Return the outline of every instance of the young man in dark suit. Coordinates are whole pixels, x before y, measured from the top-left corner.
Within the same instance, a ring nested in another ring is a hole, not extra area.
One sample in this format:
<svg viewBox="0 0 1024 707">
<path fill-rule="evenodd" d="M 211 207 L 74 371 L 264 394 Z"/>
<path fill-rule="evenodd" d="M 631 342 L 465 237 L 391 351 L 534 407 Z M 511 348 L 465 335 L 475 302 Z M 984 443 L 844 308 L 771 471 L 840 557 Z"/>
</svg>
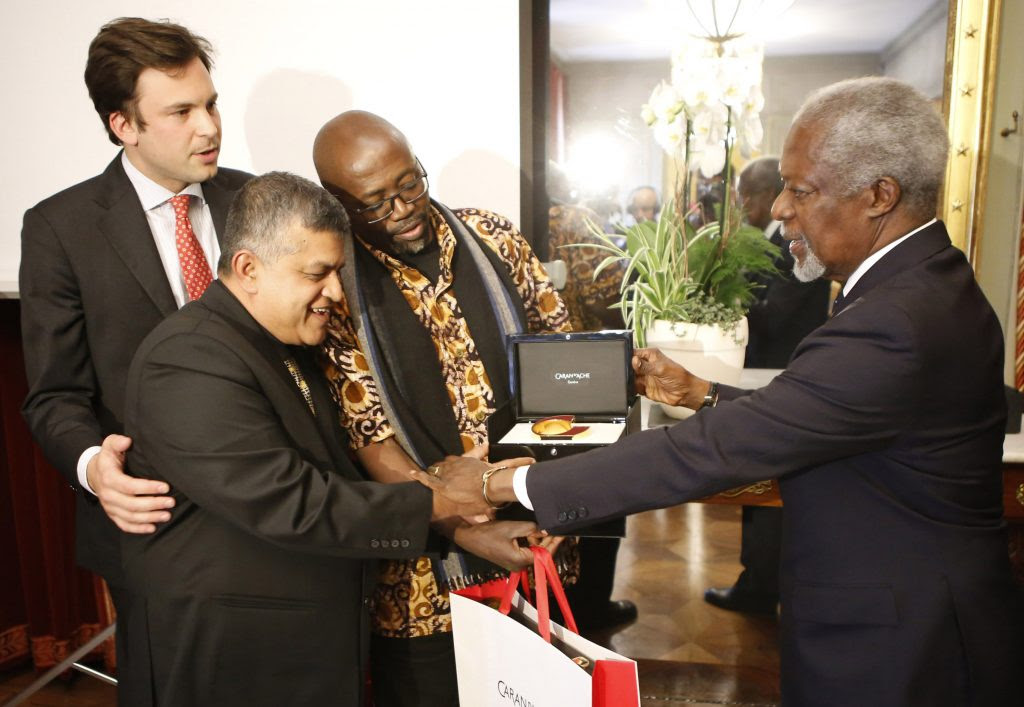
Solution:
<svg viewBox="0 0 1024 707">
<path fill-rule="evenodd" d="M 135 660 L 130 680 L 162 707 L 205 705 L 362 705 L 368 630 L 367 594 L 375 574 L 365 559 L 414 557 L 424 551 L 429 522 L 456 514 L 418 483 L 381 484 L 367 480 L 350 462 L 343 428 L 313 347 L 323 340 L 332 308 L 343 296 L 338 272 L 345 261 L 342 242 L 350 227 L 343 207 L 323 189 L 298 176 L 274 172 L 251 180 L 240 190 L 230 210 L 217 280 L 201 298 L 168 317 L 141 343 L 128 376 L 125 415 L 126 431 L 136 440 L 127 457 L 130 471 L 168 482 L 177 504 L 173 517 L 153 534 L 122 535 L 125 576 L 137 602 L 124 632 Z M 465 542 L 467 533 L 505 532 L 503 545 L 490 559 L 510 569 L 529 564 L 533 555 L 513 540 L 536 527 L 530 522 L 495 522 L 461 529 L 454 539 Z"/>
<path fill-rule="evenodd" d="M 641 386 L 651 398 L 704 410 L 683 423 L 635 435 L 602 450 L 490 476 L 487 491 L 492 502 L 520 499 L 535 508 L 541 526 L 565 533 L 577 525 L 703 497 L 746 482 L 778 476 L 785 509 L 781 569 L 781 681 L 785 705 L 977 707 L 1015 703 L 1024 655 L 1024 614 L 1010 571 L 1002 503 L 1002 450 L 1006 413 L 1003 385 L 1003 335 L 963 253 L 952 245 L 943 224 L 934 218 L 948 153 L 945 123 L 929 101 L 909 86 L 890 78 L 871 77 L 841 82 L 812 94 L 795 118 L 784 147 L 780 170 L 786 186 L 774 205 L 802 281 L 825 277 L 844 285 L 831 319 L 805 338 L 782 373 L 762 390 L 742 391 L 698 379 L 654 351 L 640 351 L 635 362 Z M 482 464 L 452 459 L 425 482 L 482 507 Z"/>
<path fill-rule="evenodd" d="M 173 502 L 166 483 L 128 477 L 123 471 L 123 456 L 132 441 L 122 435 L 125 381 L 130 360 L 139 343 L 164 317 L 199 294 L 212 277 L 230 199 L 250 175 L 217 167 L 221 134 L 216 92 L 210 77 L 210 46 L 204 39 L 173 23 L 123 17 L 104 26 L 90 45 L 85 77 L 88 90 L 110 140 L 123 148 L 102 174 L 46 199 L 25 213 L 19 283 L 24 347 L 29 393 L 22 410 L 34 437 L 46 455 L 77 492 L 76 549 L 78 562 L 106 578 L 119 617 L 127 614 L 131 603 L 122 578 L 118 530 L 146 533 L 168 518 Z M 128 662 L 118 641 L 120 666 Z"/>
</svg>

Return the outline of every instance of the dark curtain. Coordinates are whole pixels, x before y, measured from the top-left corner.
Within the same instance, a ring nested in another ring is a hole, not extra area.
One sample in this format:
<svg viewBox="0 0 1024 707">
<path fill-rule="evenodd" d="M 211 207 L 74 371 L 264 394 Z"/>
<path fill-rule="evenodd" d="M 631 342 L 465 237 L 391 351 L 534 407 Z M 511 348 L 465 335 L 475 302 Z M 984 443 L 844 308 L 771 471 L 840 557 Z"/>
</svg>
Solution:
<svg viewBox="0 0 1024 707">
<path fill-rule="evenodd" d="M 0 473 L 0 629 L 0 669 L 31 662 L 37 668 L 50 668 L 109 624 L 113 613 L 101 579 L 74 564 L 74 493 L 55 469 L 49 465 L 32 439 L 19 410 L 27 392 L 20 333 L 20 312 L 18 300 L 0 299 Z M 108 670 L 113 670 L 113 640 L 96 649 Z"/>
</svg>

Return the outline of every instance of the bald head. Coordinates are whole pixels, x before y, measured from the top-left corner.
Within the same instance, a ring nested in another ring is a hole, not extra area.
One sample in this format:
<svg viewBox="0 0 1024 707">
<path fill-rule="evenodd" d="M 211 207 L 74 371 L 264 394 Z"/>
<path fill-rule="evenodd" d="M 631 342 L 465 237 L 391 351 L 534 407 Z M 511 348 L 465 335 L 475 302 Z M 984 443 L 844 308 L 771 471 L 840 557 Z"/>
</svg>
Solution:
<svg viewBox="0 0 1024 707">
<path fill-rule="evenodd" d="M 640 186 L 631 191 L 628 199 L 627 212 L 632 215 L 637 223 L 654 220 L 660 209 L 659 199 L 656 190 L 650 186 Z"/>
<path fill-rule="evenodd" d="M 775 157 L 762 157 L 751 162 L 743 169 L 739 177 L 738 190 L 748 223 L 764 230 L 771 221 L 771 207 L 776 198 L 782 190 L 783 184 L 779 170 L 779 159 Z"/>
<path fill-rule="evenodd" d="M 322 185 L 344 205 L 352 218 L 354 230 L 376 247 L 393 254 L 420 252 L 430 241 L 429 196 L 426 191 L 426 176 L 405 136 L 391 123 L 372 113 L 353 110 L 338 115 L 323 126 L 315 139 L 313 151 L 314 164 Z"/>
</svg>

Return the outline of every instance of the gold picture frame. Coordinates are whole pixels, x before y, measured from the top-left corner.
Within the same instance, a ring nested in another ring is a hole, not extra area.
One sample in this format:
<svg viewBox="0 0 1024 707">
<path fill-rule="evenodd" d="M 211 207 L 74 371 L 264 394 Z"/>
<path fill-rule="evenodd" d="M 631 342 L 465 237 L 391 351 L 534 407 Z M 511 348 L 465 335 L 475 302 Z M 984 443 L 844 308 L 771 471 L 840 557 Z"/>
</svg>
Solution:
<svg viewBox="0 0 1024 707">
<path fill-rule="evenodd" d="M 944 107 L 951 149 L 939 214 L 947 227 L 953 244 L 964 251 L 972 265 L 976 265 L 979 244 L 982 236 L 989 152 L 991 138 L 1000 17 L 1002 0 L 950 0 L 946 55 Z"/>
</svg>

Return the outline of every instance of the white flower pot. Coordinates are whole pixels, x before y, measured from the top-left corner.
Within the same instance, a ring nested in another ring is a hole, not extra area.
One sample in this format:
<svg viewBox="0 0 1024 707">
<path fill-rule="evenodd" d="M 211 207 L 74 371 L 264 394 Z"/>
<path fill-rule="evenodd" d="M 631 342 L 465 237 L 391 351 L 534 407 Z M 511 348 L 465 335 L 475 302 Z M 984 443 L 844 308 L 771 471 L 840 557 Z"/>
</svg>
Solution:
<svg viewBox="0 0 1024 707">
<path fill-rule="evenodd" d="M 655 320 L 652 327 L 647 331 L 647 346 L 659 349 L 670 358 L 700 378 L 733 386 L 737 385 L 743 368 L 745 350 L 748 340 L 748 323 L 745 317 L 725 329 L 719 325 L 696 324 L 663 320 Z M 692 410 L 682 407 L 662 405 L 664 412 L 673 418 L 682 419 L 693 414 Z"/>
</svg>

